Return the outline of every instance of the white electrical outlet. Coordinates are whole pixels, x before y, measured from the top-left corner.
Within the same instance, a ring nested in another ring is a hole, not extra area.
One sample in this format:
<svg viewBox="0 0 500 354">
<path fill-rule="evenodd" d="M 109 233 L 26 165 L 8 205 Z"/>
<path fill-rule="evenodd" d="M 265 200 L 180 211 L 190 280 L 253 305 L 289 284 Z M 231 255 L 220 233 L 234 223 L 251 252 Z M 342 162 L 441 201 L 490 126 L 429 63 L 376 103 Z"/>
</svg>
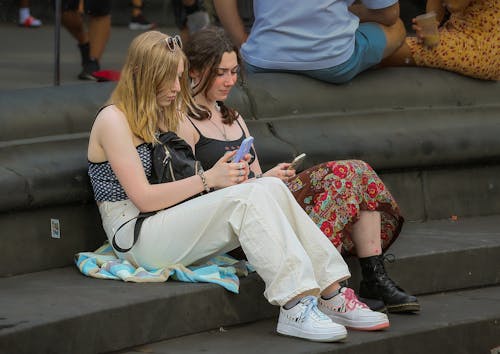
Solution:
<svg viewBox="0 0 500 354">
<path fill-rule="evenodd" d="M 51 237 L 54 238 L 60 239 L 61 237 L 60 223 L 59 219 L 50 219 L 51 229 Z"/>
</svg>

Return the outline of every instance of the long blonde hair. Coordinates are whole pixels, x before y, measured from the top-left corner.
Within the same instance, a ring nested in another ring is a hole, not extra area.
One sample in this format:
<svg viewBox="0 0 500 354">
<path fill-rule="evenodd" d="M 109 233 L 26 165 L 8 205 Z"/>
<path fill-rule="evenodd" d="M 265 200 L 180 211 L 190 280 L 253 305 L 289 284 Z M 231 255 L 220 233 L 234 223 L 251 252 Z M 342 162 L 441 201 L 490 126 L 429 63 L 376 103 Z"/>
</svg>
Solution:
<svg viewBox="0 0 500 354">
<path fill-rule="evenodd" d="M 146 142 L 153 143 L 157 141 L 156 134 L 161 127 L 170 131 L 176 131 L 182 117 L 187 111 L 197 107 L 190 93 L 188 77 L 188 63 L 184 54 L 177 44 L 173 45 L 174 50 L 170 49 L 166 41 L 169 36 L 157 31 L 149 31 L 141 34 L 133 40 L 129 48 L 119 81 L 110 98 L 110 102 L 116 105 L 125 115 L 132 132 Z M 181 90 L 172 104 L 163 108 L 157 104 L 157 93 L 163 85 L 173 85 L 177 75 L 178 65 L 182 59 L 184 66 L 184 71 L 180 80 Z"/>
</svg>

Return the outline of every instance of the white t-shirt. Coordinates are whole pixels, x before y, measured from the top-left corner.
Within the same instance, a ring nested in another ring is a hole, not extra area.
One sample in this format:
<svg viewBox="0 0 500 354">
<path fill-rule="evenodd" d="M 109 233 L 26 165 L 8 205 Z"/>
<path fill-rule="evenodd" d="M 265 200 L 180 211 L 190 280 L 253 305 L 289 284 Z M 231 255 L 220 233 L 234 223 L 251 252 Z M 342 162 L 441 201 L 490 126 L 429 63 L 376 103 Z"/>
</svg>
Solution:
<svg viewBox="0 0 500 354">
<path fill-rule="evenodd" d="M 355 32 L 359 24 L 359 18 L 347 10 L 354 0 L 312 0 L 308 1 L 290 0 L 254 0 L 254 11 L 255 21 L 248 39 L 241 48 L 241 53 L 245 61 L 255 66 L 268 69 L 295 70 L 312 70 L 328 68 L 341 64 L 348 60 L 354 51 L 355 37 Z M 398 2 L 397 0 L 361 0 L 367 8 L 374 9 L 386 8 Z"/>
</svg>

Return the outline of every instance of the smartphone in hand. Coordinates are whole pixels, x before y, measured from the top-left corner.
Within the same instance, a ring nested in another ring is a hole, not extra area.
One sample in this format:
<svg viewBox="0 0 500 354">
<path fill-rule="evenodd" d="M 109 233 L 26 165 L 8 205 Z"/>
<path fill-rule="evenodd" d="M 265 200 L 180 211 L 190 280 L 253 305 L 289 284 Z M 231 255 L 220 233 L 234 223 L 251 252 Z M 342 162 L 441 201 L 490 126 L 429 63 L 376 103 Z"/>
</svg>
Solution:
<svg viewBox="0 0 500 354">
<path fill-rule="evenodd" d="M 299 155 L 290 163 L 292 164 L 288 167 L 288 171 L 289 170 L 293 169 L 296 170 L 304 160 L 307 155 L 304 153 L 303 153 Z"/>
<path fill-rule="evenodd" d="M 248 137 L 244 139 L 239 148 L 237 152 L 234 156 L 231 162 L 239 162 L 244 159 L 245 155 L 249 153 L 251 147 L 254 139 L 252 136 L 248 136 Z"/>
</svg>

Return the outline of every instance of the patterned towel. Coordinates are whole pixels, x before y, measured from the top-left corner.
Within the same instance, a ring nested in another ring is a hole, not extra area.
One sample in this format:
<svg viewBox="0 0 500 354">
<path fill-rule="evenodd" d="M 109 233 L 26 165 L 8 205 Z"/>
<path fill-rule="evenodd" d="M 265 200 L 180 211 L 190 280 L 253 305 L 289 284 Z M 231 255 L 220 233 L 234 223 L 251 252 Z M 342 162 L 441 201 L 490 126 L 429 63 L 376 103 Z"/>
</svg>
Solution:
<svg viewBox="0 0 500 354">
<path fill-rule="evenodd" d="M 75 262 L 82 274 L 95 278 L 104 279 L 122 280 L 128 282 L 165 282 L 170 278 L 185 282 L 208 282 L 218 284 L 230 291 L 234 293 L 239 293 L 239 280 L 238 276 L 247 276 L 249 272 L 254 272 L 253 268 L 247 261 L 240 261 L 227 255 L 223 255 L 215 257 L 202 265 L 186 267 L 180 264 L 176 264 L 166 268 L 151 270 L 147 270 L 141 267 L 137 268 L 128 261 L 117 258 L 113 251 L 112 246 L 106 243 L 94 252 L 83 252 L 75 254 Z"/>
</svg>

